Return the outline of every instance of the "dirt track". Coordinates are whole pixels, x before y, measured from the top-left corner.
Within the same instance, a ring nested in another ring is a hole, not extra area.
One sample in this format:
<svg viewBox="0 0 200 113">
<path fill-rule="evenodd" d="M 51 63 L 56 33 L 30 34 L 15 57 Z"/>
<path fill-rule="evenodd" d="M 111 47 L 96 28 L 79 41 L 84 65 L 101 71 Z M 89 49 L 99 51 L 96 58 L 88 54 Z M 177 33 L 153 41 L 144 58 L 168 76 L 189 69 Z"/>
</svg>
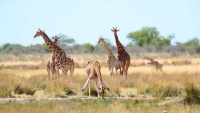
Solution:
<svg viewBox="0 0 200 113">
<path fill-rule="evenodd" d="M 80 97 L 76 98 L 73 96 L 69 96 L 71 97 L 59 98 L 0 98 L 0 104 L 11 103 L 26 103 L 30 102 L 45 101 L 58 101 L 73 100 L 80 100 L 99 99 L 98 97 L 93 97 L 89 98 L 85 97 Z M 125 100 L 154 100 L 154 98 L 146 98 L 136 97 L 132 98 L 126 97 L 120 97 L 116 98 L 112 97 L 105 97 L 105 99 L 114 99 L 118 100 L 116 99 Z"/>
</svg>

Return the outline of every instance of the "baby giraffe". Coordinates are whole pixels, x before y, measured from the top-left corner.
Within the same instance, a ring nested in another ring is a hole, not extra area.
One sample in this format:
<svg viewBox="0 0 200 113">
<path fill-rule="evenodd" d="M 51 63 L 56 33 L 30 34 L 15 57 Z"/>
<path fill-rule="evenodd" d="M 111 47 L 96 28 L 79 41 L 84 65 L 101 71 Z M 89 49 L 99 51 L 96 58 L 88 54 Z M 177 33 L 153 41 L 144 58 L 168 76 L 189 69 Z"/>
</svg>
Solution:
<svg viewBox="0 0 200 113">
<path fill-rule="evenodd" d="M 111 77 L 114 73 L 113 74 L 113 69 L 115 66 L 116 76 L 117 74 L 117 69 L 121 68 L 120 67 L 120 63 L 119 60 L 115 57 L 111 50 L 107 47 L 106 43 L 103 37 L 100 36 L 99 39 L 98 43 L 102 42 L 106 53 L 107 55 L 107 63 L 110 73 Z"/>
<path fill-rule="evenodd" d="M 53 76 L 55 76 L 55 62 L 54 64 L 55 59 L 55 55 L 53 54 L 52 53 L 47 63 L 47 69 L 49 80 L 51 79 L 51 75 L 52 75 L 52 80 L 57 78 Z M 57 44 L 59 37 L 55 36 L 56 37 L 51 37 L 54 39 L 53 44 L 54 42 L 57 46 Z M 50 72 L 51 70 L 51 73 Z"/>
<path fill-rule="evenodd" d="M 88 98 L 90 98 L 90 80 L 92 80 L 92 79 L 96 81 L 96 84 L 98 96 L 101 96 L 101 98 L 104 98 L 104 94 L 106 92 L 104 90 L 106 89 L 116 97 L 117 97 L 114 93 L 110 91 L 110 90 L 105 84 L 102 78 L 101 73 L 100 65 L 98 61 L 90 60 L 92 61 L 89 61 L 86 65 L 86 72 L 88 76 L 88 78 L 84 86 L 77 95 L 76 98 L 83 92 L 87 85 L 88 85 L 89 90 L 89 94 Z"/>
</svg>

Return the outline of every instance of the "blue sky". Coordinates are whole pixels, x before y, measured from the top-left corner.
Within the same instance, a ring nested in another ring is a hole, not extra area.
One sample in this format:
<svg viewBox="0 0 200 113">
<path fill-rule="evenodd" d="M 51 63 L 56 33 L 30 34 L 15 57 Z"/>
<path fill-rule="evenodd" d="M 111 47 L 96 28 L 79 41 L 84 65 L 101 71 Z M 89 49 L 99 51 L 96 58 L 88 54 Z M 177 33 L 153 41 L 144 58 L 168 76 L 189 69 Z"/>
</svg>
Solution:
<svg viewBox="0 0 200 113">
<path fill-rule="evenodd" d="M 76 42 L 80 44 L 87 43 L 96 44 L 100 35 L 104 37 L 109 39 L 113 45 L 115 45 L 115 41 L 111 28 L 116 25 L 120 30 L 118 33 L 119 40 L 125 45 L 131 41 L 125 37 L 129 34 L 128 33 L 138 30 L 146 26 L 151 27 L 155 26 L 163 37 L 172 34 L 176 35 L 172 42 L 185 42 L 192 38 L 196 37 L 200 38 L 200 0 L 0 0 L 0 45 L 3 45 L 5 43 L 16 43 L 24 45 L 37 44 L 37 43 L 41 44 L 45 42 L 44 41 L 41 36 L 35 39 L 33 37 L 38 28 L 45 30 L 46 34 L 50 37 L 54 36 L 61 33 L 75 39 Z"/>
</svg>

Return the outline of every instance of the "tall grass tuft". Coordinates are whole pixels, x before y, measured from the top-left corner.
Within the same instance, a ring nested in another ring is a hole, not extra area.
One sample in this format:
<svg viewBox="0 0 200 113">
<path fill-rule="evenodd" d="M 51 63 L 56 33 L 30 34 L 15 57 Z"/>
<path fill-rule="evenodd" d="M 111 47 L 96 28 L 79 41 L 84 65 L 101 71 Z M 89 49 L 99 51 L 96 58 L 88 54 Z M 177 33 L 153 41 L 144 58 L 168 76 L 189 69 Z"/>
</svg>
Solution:
<svg viewBox="0 0 200 113">
<path fill-rule="evenodd" d="M 187 86 L 186 89 L 186 95 L 184 99 L 184 103 L 185 102 L 189 104 L 200 104 L 200 90 L 193 84 L 191 84 Z"/>
<path fill-rule="evenodd" d="M 190 60 L 186 60 L 188 59 L 184 60 L 176 60 L 172 61 L 172 65 L 189 65 L 193 62 Z"/>
<path fill-rule="evenodd" d="M 4 97 L 10 97 L 11 92 L 14 91 L 16 83 L 17 85 L 19 81 L 18 78 L 15 77 L 15 76 L 8 74 L 0 74 L 0 79 L 1 77 L 0 82 L 0 97 L 6 98 Z"/>
</svg>

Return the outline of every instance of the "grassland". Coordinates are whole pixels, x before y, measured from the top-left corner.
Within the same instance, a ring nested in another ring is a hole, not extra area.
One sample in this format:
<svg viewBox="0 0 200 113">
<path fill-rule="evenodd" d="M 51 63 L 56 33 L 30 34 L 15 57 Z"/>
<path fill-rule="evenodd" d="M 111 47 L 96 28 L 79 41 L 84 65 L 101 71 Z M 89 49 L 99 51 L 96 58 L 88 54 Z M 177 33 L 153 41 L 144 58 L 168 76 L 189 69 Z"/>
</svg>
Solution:
<svg viewBox="0 0 200 113">
<path fill-rule="evenodd" d="M 79 100 L 56 101 L 52 101 L 48 102 L 44 101 L 36 102 L 32 101 L 32 102 L 17 104 L 19 103 L 15 103 L 1 104 L 0 107 L 0 112 L 7 113 L 33 113 L 38 112 L 45 113 L 43 112 L 54 113 L 63 113 L 67 112 L 72 113 L 109 113 L 107 112 L 114 113 L 126 113 L 124 112 L 131 113 L 161 113 L 165 111 L 169 112 L 170 113 L 199 113 L 200 107 L 199 109 L 199 105 L 189 105 L 191 106 L 183 105 L 163 106 L 161 106 L 157 105 L 157 101 L 141 101 L 133 100 L 135 101 L 125 100 L 114 100 L 110 99 L 102 100 L 98 99 L 92 100 L 93 99 L 87 100 L 81 100 L 77 99 Z"/>
<path fill-rule="evenodd" d="M 200 97 L 199 93 L 200 85 L 200 59 L 159 59 L 157 60 L 163 64 L 163 72 L 157 72 L 146 65 L 146 61 L 142 59 L 132 59 L 128 74 L 128 78 L 127 81 L 120 83 L 123 78 L 121 75 L 111 77 L 107 68 L 105 60 L 101 60 L 99 56 L 93 57 L 99 59 L 100 63 L 102 66 L 102 75 L 105 82 L 115 94 L 119 95 L 122 98 L 118 99 L 112 98 L 112 95 L 106 92 L 106 97 L 110 98 L 102 100 L 100 99 L 81 99 L 86 97 L 88 93 L 86 89 L 80 97 L 79 99 L 72 99 L 82 87 L 84 84 L 87 78 L 84 67 L 86 62 L 90 57 L 85 60 L 83 59 L 75 59 L 76 67 L 72 81 L 68 75 L 68 80 L 63 80 L 63 76 L 61 73 L 61 79 L 57 81 L 52 80 L 48 80 L 47 73 L 45 67 L 45 60 L 29 61 L 11 61 L 13 62 L 6 61 L 0 62 L 0 98 L 60 98 L 62 97 L 69 98 L 69 100 L 55 101 L 36 101 L 32 100 L 20 103 L 16 102 L 0 103 L 0 112 L 18 112 L 22 113 L 29 112 L 47 112 L 51 113 L 64 112 L 131 112 L 142 113 L 140 112 L 152 113 L 160 113 L 165 111 L 170 112 L 176 112 L 181 113 L 185 112 L 190 113 L 198 113 L 200 110 L 200 104 L 198 100 Z M 96 94 L 94 84 L 93 82 L 92 94 L 95 98 Z M 18 86 L 21 90 L 21 93 L 15 91 Z"/>
</svg>

